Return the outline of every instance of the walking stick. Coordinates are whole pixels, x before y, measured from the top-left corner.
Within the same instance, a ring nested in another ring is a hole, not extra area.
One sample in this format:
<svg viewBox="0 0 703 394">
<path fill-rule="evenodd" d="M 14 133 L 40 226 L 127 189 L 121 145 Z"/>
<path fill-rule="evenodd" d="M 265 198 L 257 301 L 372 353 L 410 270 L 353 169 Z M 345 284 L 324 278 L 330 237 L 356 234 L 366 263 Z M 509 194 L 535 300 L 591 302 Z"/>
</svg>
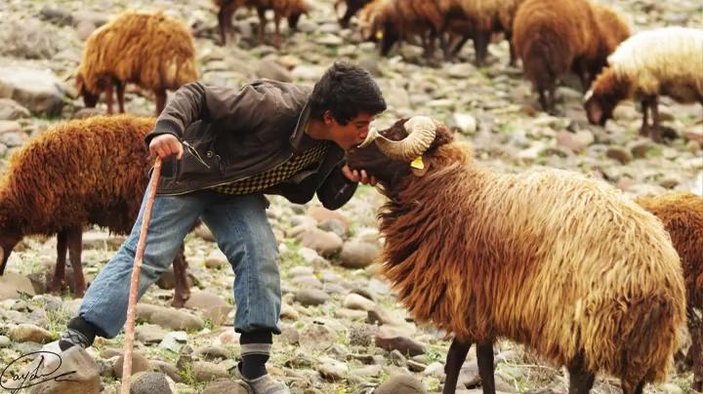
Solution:
<svg viewBox="0 0 703 394">
<path fill-rule="evenodd" d="M 132 273 L 128 305 L 126 327 L 126 336 L 123 351 L 124 356 L 123 361 L 122 377 L 121 394 L 129 394 L 130 390 L 130 381 L 132 366 L 132 352 L 134 344 L 135 330 L 136 308 L 140 273 L 146 242 L 148 228 L 151 216 L 152 207 L 154 202 L 161 173 L 161 159 L 157 157 L 154 166 L 149 186 L 149 192 L 145 205 L 135 257 Z"/>
</svg>

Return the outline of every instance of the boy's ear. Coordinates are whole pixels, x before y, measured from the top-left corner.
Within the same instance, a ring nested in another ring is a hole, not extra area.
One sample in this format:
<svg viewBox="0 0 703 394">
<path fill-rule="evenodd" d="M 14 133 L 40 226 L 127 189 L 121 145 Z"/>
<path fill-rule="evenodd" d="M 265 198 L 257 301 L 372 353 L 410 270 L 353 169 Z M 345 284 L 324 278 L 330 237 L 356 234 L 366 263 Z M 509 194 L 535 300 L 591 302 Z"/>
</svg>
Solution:
<svg viewBox="0 0 703 394">
<path fill-rule="evenodd" d="M 323 114 L 323 120 L 326 126 L 331 126 L 334 121 L 336 121 L 330 110 L 326 110 Z"/>
</svg>

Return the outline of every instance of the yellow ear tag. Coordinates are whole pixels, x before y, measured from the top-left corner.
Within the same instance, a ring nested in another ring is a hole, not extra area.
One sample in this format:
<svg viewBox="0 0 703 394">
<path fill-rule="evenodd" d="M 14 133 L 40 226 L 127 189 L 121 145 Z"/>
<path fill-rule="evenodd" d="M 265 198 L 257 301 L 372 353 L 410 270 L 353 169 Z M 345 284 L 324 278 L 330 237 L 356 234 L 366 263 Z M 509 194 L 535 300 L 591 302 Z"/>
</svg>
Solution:
<svg viewBox="0 0 703 394">
<path fill-rule="evenodd" d="M 383 39 L 383 32 L 382 30 L 378 30 L 375 35 L 377 40 L 379 40 Z"/>
<path fill-rule="evenodd" d="M 422 156 L 418 156 L 417 158 L 413 160 L 410 164 L 410 167 L 416 169 L 421 170 L 425 168 Z"/>
</svg>

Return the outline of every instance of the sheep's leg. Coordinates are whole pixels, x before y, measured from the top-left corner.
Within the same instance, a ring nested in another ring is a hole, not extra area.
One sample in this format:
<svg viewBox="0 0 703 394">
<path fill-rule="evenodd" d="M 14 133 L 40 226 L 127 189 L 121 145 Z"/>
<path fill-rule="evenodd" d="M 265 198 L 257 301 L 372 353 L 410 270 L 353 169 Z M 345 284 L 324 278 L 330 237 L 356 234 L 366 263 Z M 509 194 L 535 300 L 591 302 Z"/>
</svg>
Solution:
<svg viewBox="0 0 703 394">
<path fill-rule="evenodd" d="M 589 372 L 585 369 L 585 363 L 581 352 L 572 362 L 568 367 L 569 375 L 569 394 L 589 394 L 590 390 L 593 385 L 595 377 L 593 373 Z"/>
<path fill-rule="evenodd" d="M 260 22 L 259 24 L 259 28 L 258 37 L 259 45 L 264 45 L 264 35 L 265 31 L 266 17 L 265 15 L 266 9 L 261 7 L 257 7 L 257 13 L 259 17 Z"/>
<path fill-rule="evenodd" d="M 232 24 L 232 17 L 236 9 L 233 1 L 229 4 L 223 5 L 220 9 L 218 13 L 218 24 L 222 46 L 226 45 L 228 36 L 233 29 Z"/>
<path fill-rule="evenodd" d="M 648 119 L 649 115 L 649 103 L 648 98 L 646 98 L 642 100 L 641 104 L 643 115 L 643 119 L 639 134 L 643 136 L 648 136 L 649 123 Z"/>
<path fill-rule="evenodd" d="M 693 366 L 693 389 L 703 393 L 703 348 L 702 344 L 703 338 L 703 325 L 701 319 L 698 314 L 694 311 L 692 306 L 687 306 L 689 310 L 688 317 L 688 327 L 692 340 L 692 344 L 687 353 L 690 354 Z"/>
<path fill-rule="evenodd" d="M 106 96 L 107 110 L 108 114 L 113 114 L 113 85 L 111 81 L 109 84 L 108 82 L 105 91 Z"/>
<path fill-rule="evenodd" d="M 82 297 L 86 290 L 86 286 L 83 272 L 81 259 L 82 247 L 82 228 L 74 228 L 67 231 L 67 241 L 69 252 L 71 265 L 73 273 L 74 285 L 74 295 L 77 297 Z"/>
<path fill-rule="evenodd" d="M 661 142 L 662 139 L 661 136 L 658 107 L 658 97 L 654 96 L 651 100 L 650 105 L 650 109 L 652 113 L 652 127 L 649 133 L 652 140 L 656 142 Z"/>
<path fill-rule="evenodd" d="M 176 256 L 173 261 L 175 284 L 174 297 L 171 305 L 174 307 L 179 308 L 183 307 L 185 302 L 190 298 L 190 290 L 187 284 L 187 263 L 184 252 L 184 245 L 182 244 Z"/>
<path fill-rule="evenodd" d="M 164 89 L 158 89 L 160 90 L 155 90 L 156 102 L 156 115 L 158 116 L 163 110 L 165 106 L 167 94 L 166 96 L 166 90 Z"/>
<path fill-rule="evenodd" d="M 644 381 L 639 382 L 635 384 L 634 382 L 624 381 L 622 381 L 621 386 L 622 386 L 623 394 L 642 394 L 645 383 Z"/>
<path fill-rule="evenodd" d="M 447 353 L 445 367 L 444 369 L 446 376 L 442 394 L 451 394 L 455 393 L 456 388 L 461 367 L 471 346 L 472 342 L 463 342 L 455 338 L 454 338 Z"/>
<path fill-rule="evenodd" d="M 509 66 L 515 67 L 517 64 L 517 58 L 516 49 L 514 43 L 512 39 L 512 32 L 505 32 L 505 37 L 509 44 L 510 59 L 509 60 Z"/>
<path fill-rule="evenodd" d="M 477 361 L 479 369 L 479 373 L 484 394 L 495 394 L 494 365 L 493 342 L 478 344 L 477 347 Z"/>
<path fill-rule="evenodd" d="M 274 27 L 275 31 L 274 35 L 274 39 L 273 43 L 276 48 L 280 48 L 281 42 L 280 28 L 281 16 L 279 12 L 278 11 L 274 11 Z"/>
<path fill-rule="evenodd" d="M 64 284 L 66 260 L 67 246 L 67 231 L 61 231 L 57 233 L 57 257 L 52 280 L 47 289 L 48 292 L 60 292 Z"/>
<path fill-rule="evenodd" d="M 125 83 L 121 81 L 118 81 L 115 83 L 117 88 L 116 89 L 118 104 L 120 113 L 125 113 L 124 102 L 125 87 Z"/>
<path fill-rule="evenodd" d="M 487 56 L 487 49 L 489 44 L 491 32 L 485 29 L 479 28 L 476 32 L 474 39 L 475 61 L 476 66 L 481 66 L 485 63 Z"/>
</svg>

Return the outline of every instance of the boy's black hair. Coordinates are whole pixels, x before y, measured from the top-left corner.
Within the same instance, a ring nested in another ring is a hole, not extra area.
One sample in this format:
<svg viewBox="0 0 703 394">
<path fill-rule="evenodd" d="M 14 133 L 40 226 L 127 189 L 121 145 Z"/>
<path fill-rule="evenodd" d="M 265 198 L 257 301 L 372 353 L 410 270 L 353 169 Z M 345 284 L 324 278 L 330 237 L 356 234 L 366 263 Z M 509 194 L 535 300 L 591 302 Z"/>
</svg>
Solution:
<svg viewBox="0 0 703 394">
<path fill-rule="evenodd" d="M 367 70 L 347 62 L 335 62 L 325 73 L 315 85 L 310 100 L 310 116 L 315 119 L 322 119 L 325 111 L 329 110 L 338 123 L 345 125 L 360 113 L 375 115 L 386 110 L 386 104 L 378 86 Z"/>
</svg>

